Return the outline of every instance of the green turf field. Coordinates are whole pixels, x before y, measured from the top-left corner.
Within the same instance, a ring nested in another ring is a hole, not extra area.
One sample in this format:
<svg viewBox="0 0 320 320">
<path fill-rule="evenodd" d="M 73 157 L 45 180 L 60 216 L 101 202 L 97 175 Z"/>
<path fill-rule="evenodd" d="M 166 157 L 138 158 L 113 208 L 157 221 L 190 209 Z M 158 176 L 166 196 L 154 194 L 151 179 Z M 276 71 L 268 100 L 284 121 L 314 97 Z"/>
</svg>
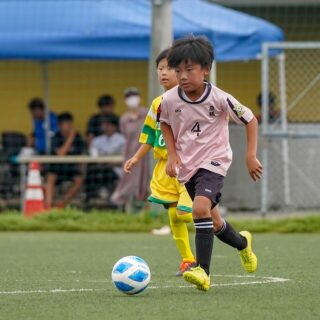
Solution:
<svg viewBox="0 0 320 320">
<path fill-rule="evenodd" d="M 102 233 L 13 233 L 0 233 L 0 319 L 57 319 L 61 320 L 72 319 L 197 319 L 320 319 L 320 291 L 319 287 L 320 271 L 320 235 L 296 234 L 287 235 L 271 234 L 259 234 L 254 237 L 255 250 L 259 258 L 259 270 L 254 276 L 250 276 L 241 269 L 238 257 L 234 250 L 216 241 L 212 281 L 214 285 L 207 294 L 190 287 L 183 279 L 174 277 L 179 262 L 175 248 L 170 236 L 152 236 L 148 234 Z M 149 289 L 137 296 L 127 296 L 116 290 L 110 280 L 110 275 L 113 264 L 124 255 L 139 255 L 147 261 L 153 274 Z"/>
</svg>

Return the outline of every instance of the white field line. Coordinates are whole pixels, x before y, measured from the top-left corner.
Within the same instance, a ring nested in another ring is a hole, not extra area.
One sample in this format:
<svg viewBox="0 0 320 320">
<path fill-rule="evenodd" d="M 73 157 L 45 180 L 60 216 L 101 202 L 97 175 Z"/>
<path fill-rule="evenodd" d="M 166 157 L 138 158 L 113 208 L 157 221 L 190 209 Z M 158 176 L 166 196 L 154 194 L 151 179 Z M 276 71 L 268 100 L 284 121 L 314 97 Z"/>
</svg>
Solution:
<svg viewBox="0 0 320 320">
<path fill-rule="evenodd" d="M 277 277 L 263 277 L 261 276 L 257 277 L 253 275 L 214 275 L 213 277 L 239 278 L 253 279 L 245 282 L 234 282 L 228 283 L 212 284 L 211 287 L 241 286 L 253 285 L 275 283 L 280 283 L 290 281 L 290 279 L 283 278 Z M 88 292 L 107 291 L 107 289 L 82 288 L 77 289 L 75 288 L 69 289 L 65 289 L 57 288 L 55 289 L 49 289 L 27 290 L 4 291 L 0 291 L 0 295 L 30 294 L 45 293 L 77 293 Z M 178 288 L 182 288 L 195 287 L 191 285 L 163 285 L 161 286 L 149 286 L 148 289 L 159 289 Z M 106 282 L 108 281 L 90 280 L 89 281 L 102 282 Z"/>
</svg>

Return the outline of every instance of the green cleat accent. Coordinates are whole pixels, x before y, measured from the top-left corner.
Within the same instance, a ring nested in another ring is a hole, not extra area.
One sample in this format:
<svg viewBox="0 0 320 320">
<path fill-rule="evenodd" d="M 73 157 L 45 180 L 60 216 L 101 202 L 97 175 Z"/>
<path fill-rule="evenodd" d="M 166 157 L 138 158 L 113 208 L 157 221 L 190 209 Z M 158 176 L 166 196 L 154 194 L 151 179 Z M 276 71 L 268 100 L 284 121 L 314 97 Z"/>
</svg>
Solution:
<svg viewBox="0 0 320 320">
<path fill-rule="evenodd" d="M 247 231 L 241 231 L 240 234 L 247 239 L 247 248 L 243 249 L 244 250 L 239 251 L 240 260 L 243 267 L 247 272 L 251 273 L 255 272 L 257 268 L 258 262 L 256 255 L 253 253 L 252 248 L 252 234 Z"/>
<path fill-rule="evenodd" d="M 203 291 L 208 291 L 210 287 L 210 278 L 203 269 L 199 266 L 194 268 L 193 269 L 192 267 L 190 271 L 185 271 L 183 274 L 184 279 L 188 282 L 192 284 L 196 285 L 197 289 Z"/>
</svg>

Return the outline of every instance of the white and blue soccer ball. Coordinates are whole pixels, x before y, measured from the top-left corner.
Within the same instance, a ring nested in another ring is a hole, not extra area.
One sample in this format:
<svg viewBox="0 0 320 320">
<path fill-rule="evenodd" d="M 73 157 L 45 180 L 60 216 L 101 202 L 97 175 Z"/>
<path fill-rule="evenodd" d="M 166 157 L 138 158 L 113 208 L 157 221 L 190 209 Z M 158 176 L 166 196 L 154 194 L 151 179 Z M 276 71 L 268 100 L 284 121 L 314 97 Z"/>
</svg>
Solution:
<svg viewBox="0 0 320 320">
<path fill-rule="evenodd" d="M 151 276 L 150 270 L 148 265 L 142 258 L 135 256 L 126 256 L 117 261 L 113 268 L 112 273 L 112 280 L 117 289 L 126 294 L 131 295 L 137 294 L 145 290 L 150 282 Z"/>
</svg>

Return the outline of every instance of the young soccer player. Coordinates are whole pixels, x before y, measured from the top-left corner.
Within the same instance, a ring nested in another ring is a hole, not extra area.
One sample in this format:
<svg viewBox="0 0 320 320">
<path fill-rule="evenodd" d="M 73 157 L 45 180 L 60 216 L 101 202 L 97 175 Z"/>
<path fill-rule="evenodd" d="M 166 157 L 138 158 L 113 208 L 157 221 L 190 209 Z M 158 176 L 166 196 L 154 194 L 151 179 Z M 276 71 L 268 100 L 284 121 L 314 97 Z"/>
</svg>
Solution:
<svg viewBox="0 0 320 320">
<path fill-rule="evenodd" d="M 196 247 L 197 267 L 185 272 L 182 276 L 189 282 L 196 285 L 199 290 L 208 291 L 210 286 L 210 264 L 212 253 L 214 232 L 221 241 L 238 249 L 243 267 L 249 272 L 254 272 L 257 267 L 257 259 L 252 250 L 252 235 L 246 231 L 236 232 L 229 223 L 223 220 L 214 209 L 220 201 L 224 178 L 232 160 L 232 151 L 229 144 L 228 121 L 230 115 L 237 124 L 246 124 L 247 142 L 247 166 L 251 177 L 255 181 L 261 177 L 262 167 L 256 156 L 257 146 L 257 121 L 250 109 L 242 105 L 233 97 L 220 89 L 205 81 L 205 77 L 209 74 L 213 59 L 213 49 L 209 41 L 204 37 L 192 37 L 175 41 L 167 57 L 169 67 L 175 69 L 176 74 L 179 85 L 166 92 L 162 97 L 160 118 L 161 126 L 168 152 L 166 171 L 170 177 L 178 177 L 179 182 L 184 183 L 193 202 L 193 218 L 196 231 L 195 243 Z M 213 220 L 219 220 L 215 224 L 213 229 Z M 221 222 L 221 227 L 216 227 Z"/>
<path fill-rule="evenodd" d="M 154 157 L 157 161 L 153 173 L 150 186 L 152 193 L 147 200 L 152 202 L 164 205 L 168 210 L 170 224 L 175 241 L 182 260 L 180 267 L 176 275 L 181 276 L 183 272 L 190 269 L 190 267 L 195 266 L 195 260 L 190 247 L 187 223 L 192 222 L 192 202 L 184 186 L 179 183 L 177 179 L 167 176 L 165 169 L 167 161 L 167 151 L 160 128 L 160 124 L 157 118 L 158 109 L 162 97 L 160 96 L 153 100 L 142 130 L 139 141 L 142 144 L 134 156 L 125 163 L 124 167 L 124 171 L 129 173 L 138 162 L 153 148 L 154 152 Z M 160 53 L 156 60 L 158 80 L 166 91 L 177 85 L 177 80 L 174 70 L 168 67 L 166 57 L 168 49 Z"/>
</svg>

